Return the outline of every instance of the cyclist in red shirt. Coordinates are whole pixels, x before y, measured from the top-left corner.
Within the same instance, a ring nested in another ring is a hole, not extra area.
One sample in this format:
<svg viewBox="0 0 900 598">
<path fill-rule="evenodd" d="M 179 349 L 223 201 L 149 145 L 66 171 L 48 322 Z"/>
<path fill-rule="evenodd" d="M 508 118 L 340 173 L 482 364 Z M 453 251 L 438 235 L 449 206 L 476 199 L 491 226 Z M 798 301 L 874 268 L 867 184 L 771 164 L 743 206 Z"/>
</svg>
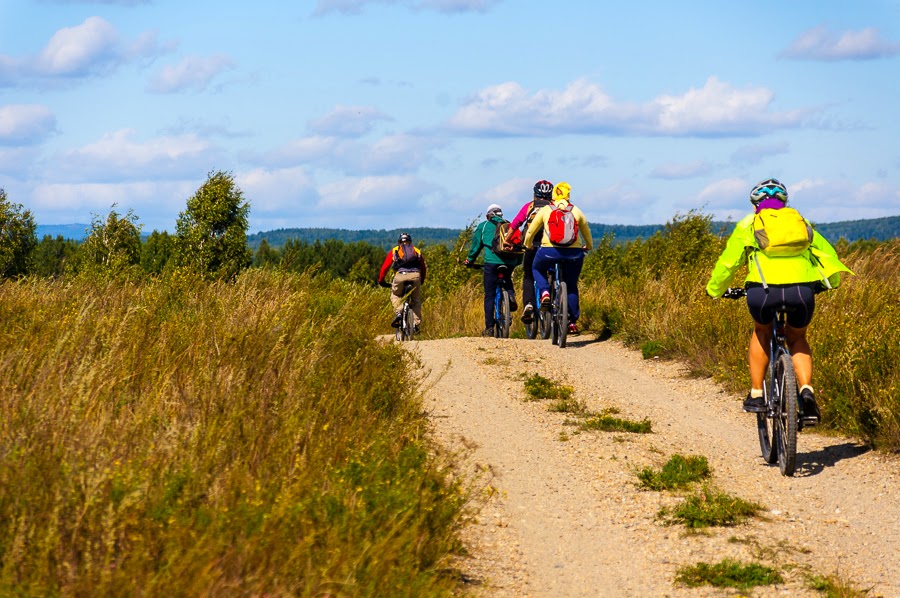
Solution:
<svg viewBox="0 0 900 598">
<path fill-rule="evenodd" d="M 421 286 L 424 282 L 426 277 L 426 266 L 425 259 L 420 250 L 414 246 L 410 234 L 404 232 L 399 235 L 397 245 L 388 253 L 382 266 L 377 281 L 379 285 L 391 288 L 391 300 L 395 317 L 391 324 L 392 327 L 399 327 L 403 302 L 403 294 L 404 283 L 410 282 L 414 285 L 410 295 L 411 305 L 414 316 L 415 333 L 419 331 L 421 320 Z M 396 271 L 391 284 L 385 282 L 386 274 L 392 269 Z"/>
</svg>

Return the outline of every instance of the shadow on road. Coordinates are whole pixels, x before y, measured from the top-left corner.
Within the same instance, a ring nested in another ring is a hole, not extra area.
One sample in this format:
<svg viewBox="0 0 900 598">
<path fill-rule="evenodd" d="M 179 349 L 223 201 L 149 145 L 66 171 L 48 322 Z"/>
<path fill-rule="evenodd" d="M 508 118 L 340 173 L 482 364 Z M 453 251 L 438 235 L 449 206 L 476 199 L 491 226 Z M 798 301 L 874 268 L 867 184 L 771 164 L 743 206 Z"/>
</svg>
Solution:
<svg viewBox="0 0 900 598">
<path fill-rule="evenodd" d="M 831 446 L 826 446 L 822 450 L 805 453 L 797 453 L 798 464 L 795 476 L 805 477 L 820 474 L 826 467 L 833 467 L 840 461 L 857 457 L 868 452 L 870 448 L 860 444 L 849 442 Z"/>
</svg>

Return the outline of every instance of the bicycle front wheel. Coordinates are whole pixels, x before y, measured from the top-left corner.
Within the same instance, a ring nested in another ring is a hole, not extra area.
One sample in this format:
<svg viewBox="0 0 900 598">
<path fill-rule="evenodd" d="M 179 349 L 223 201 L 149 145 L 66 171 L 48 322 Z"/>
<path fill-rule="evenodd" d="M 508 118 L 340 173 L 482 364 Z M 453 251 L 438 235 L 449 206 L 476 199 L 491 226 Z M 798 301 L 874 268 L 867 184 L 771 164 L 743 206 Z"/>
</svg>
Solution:
<svg viewBox="0 0 900 598">
<path fill-rule="evenodd" d="M 504 288 L 500 293 L 495 310 L 495 324 L 496 336 L 500 338 L 509 338 L 510 319 L 509 300 L 509 293 Z"/>
<path fill-rule="evenodd" d="M 774 369 L 774 362 L 766 370 L 763 387 L 765 395 L 766 412 L 756 414 L 759 441 L 762 456 L 766 463 L 773 464 L 778 461 L 777 438 L 778 430 L 775 419 L 771 414 L 769 407 L 773 404 L 772 395 L 774 394 L 774 404 L 780 405 L 780 396 L 777 390 L 773 391 L 772 376 Z"/>
<path fill-rule="evenodd" d="M 558 345 L 562 348 L 566 347 L 566 342 L 569 322 L 567 286 L 565 282 L 560 282 L 559 285 L 557 298 L 558 304 L 557 312 L 556 316 L 558 321 L 557 324 L 559 331 Z"/>
<path fill-rule="evenodd" d="M 778 462 L 781 473 L 785 476 L 792 476 L 795 470 L 796 461 L 797 436 L 799 416 L 796 378 L 790 354 L 782 353 L 776 361 L 775 370 L 776 383 L 780 391 L 781 403 L 781 408 L 775 417 L 777 429 L 778 449 Z"/>
</svg>

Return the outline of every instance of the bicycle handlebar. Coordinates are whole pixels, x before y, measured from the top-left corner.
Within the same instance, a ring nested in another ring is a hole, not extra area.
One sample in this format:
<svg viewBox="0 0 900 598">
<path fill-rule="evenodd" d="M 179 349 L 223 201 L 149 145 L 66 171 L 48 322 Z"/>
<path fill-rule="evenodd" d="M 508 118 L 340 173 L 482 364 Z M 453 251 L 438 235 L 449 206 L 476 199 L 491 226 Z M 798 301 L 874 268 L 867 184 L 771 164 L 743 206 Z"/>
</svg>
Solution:
<svg viewBox="0 0 900 598">
<path fill-rule="evenodd" d="M 722 297 L 728 299 L 738 299 L 742 298 L 746 296 L 746 289 L 738 287 L 731 287 L 726 290 Z"/>
</svg>

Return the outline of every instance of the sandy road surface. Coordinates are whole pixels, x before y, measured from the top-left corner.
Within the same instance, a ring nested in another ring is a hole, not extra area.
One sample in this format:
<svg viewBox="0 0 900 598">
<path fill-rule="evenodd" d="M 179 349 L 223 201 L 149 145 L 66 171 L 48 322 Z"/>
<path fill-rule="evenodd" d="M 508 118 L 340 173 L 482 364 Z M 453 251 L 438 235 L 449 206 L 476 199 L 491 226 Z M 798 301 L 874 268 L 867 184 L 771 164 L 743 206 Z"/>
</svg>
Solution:
<svg viewBox="0 0 900 598">
<path fill-rule="evenodd" d="M 469 338 L 414 342 L 407 346 L 420 358 L 426 385 L 426 406 L 439 442 L 466 455 L 463 467 L 480 481 L 485 502 L 467 533 L 472 555 L 459 564 L 476 592 L 488 596 L 724 596 L 735 592 L 708 588 L 689 589 L 673 583 L 679 566 L 717 562 L 726 557 L 776 566 L 787 580 L 784 585 L 753 589 L 752 596 L 819 596 L 807 587 L 809 575 L 838 575 L 873 596 L 900 597 L 900 459 L 868 451 L 851 439 L 803 432 L 798 442 L 798 471 L 789 479 L 761 460 L 752 416 L 740 412 L 740 398 L 725 394 L 709 380 L 688 380 L 677 364 L 644 359 L 613 341 L 598 342 L 587 335 L 570 339 L 570 346 L 562 350 L 545 341 Z M 646 466 L 660 467 L 674 453 L 706 456 L 712 468 L 714 484 L 723 491 L 766 506 L 765 517 L 738 526 L 689 535 L 683 527 L 663 525 L 657 517 L 659 509 L 681 500 L 674 494 L 638 490 L 635 471 Z M 546 402 L 525 402 L 522 373 L 538 373 L 571 385 L 590 410 L 617 407 L 620 417 L 652 420 L 653 434 L 589 432 L 574 434 L 565 414 L 548 412 Z"/>
</svg>

